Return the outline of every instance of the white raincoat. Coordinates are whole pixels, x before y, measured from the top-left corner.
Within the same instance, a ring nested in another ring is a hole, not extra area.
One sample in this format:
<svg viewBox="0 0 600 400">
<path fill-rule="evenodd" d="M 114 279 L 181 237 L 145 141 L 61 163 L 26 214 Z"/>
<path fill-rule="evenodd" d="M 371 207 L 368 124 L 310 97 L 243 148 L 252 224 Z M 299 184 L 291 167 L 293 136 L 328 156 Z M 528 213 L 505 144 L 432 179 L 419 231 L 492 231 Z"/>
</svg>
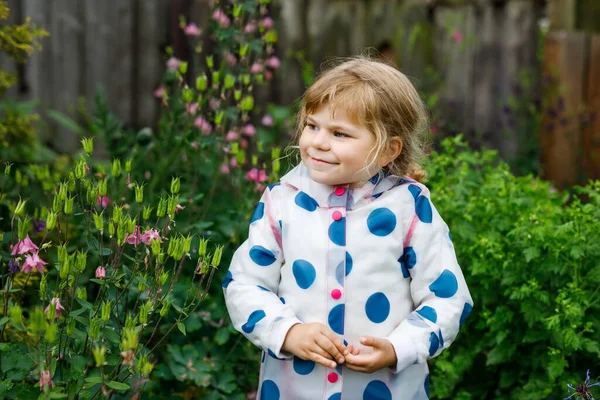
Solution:
<svg viewBox="0 0 600 400">
<path fill-rule="evenodd" d="M 235 328 L 263 350 L 258 399 L 263 400 L 400 400 L 427 399 L 429 378 L 426 360 L 436 356 L 454 340 L 473 303 L 456 258 L 448 227 L 430 202 L 428 190 L 423 184 L 399 176 L 375 177 L 361 188 L 352 189 L 319 184 L 311 179 L 305 166 L 301 163 L 276 183 L 266 189 L 252 217 L 248 238 L 235 253 L 223 285 L 227 307 Z M 386 338 L 393 344 L 398 361 L 397 366 L 366 374 L 350 370 L 342 364 L 333 369 L 291 355 L 280 350 L 290 326 L 302 322 L 319 322 L 328 326 L 346 343 L 361 347 L 361 353 L 369 350 L 358 343 L 362 335 Z"/>
</svg>

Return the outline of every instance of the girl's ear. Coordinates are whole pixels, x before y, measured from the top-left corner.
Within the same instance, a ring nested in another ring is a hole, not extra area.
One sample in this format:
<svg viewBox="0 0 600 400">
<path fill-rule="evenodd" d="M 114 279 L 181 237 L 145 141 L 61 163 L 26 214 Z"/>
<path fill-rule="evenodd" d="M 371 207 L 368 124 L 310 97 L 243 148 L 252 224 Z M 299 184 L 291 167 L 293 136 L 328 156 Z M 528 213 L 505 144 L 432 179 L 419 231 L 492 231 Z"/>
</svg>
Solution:
<svg viewBox="0 0 600 400">
<path fill-rule="evenodd" d="M 403 148 L 403 144 L 402 139 L 396 136 L 391 138 L 390 138 L 385 149 L 383 151 L 379 159 L 378 163 L 380 167 L 385 167 L 397 158 L 401 153 Z"/>
</svg>

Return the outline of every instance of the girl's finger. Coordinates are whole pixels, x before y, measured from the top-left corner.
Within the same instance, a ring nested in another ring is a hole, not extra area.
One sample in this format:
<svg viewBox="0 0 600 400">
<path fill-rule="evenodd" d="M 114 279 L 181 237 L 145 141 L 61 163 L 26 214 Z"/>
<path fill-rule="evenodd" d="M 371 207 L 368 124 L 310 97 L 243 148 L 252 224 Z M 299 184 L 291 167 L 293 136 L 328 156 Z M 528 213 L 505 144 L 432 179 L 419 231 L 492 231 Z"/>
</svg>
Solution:
<svg viewBox="0 0 600 400">
<path fill-rule="evenodd" d="M 333 342 L 329 338 L 329 337 L 325 335 L 321 335 L 321 336 L 317 338 L 316 342 L 320 347 L 331 355 L 336 362 L 340 363 L 344 363 L 344 358 L 342 354 Z"/>
<path fill-rule="evenodd" d="M 324 349 L 317 343 L 315 342 L 308 351 L 314 353 L 318 354 L 322 357 L 331 361 L 335 361 L 335 360 L 331 354 Z"/>
<path fill-rule="evenodd" d="M 346 349 L 347 348 L 339 337 L 330 329 L 326 327 L 321 332 L 323 336 L 325 336 L 335 347 L 335 353 L 339 354 L 340 355 L 336 355 L 336 359 L 338 359 L 343 356 L 344 353 Z"/>
<path fill-rule="evenodd" d="M 335 362 L 326 358 L 319 354 L 314 352 L 310 354 L 310 358 L 315 362 L 320 364 L 326 367 L 327 368 L 334 368 L 337 366 Z"/>
</svg>

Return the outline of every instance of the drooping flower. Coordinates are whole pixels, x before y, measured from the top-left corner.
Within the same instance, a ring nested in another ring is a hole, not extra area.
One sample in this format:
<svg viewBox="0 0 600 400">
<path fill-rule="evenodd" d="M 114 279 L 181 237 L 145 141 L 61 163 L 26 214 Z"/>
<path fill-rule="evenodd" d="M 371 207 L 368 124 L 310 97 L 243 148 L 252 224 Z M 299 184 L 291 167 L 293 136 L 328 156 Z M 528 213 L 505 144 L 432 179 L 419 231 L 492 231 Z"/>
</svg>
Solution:
<svg viewBox="0 0 600 400">
<path fill-rule="evenodd" d="M 132 367 L 134 364 L 135 359 L 135 355 L 133 351 L 131 350 L 127 350 L 129 351 L 124 351 L 120 353 L 123 359 L 122 364 L 126 366 Z"/>
<path fill-rule="evenodd" d="M 261 124 L 264 126 L 270 127 L 273 126 L 274 122 L 273 118 L 268 114 L 265 114 L 261 120 Z"/>
<path fill-rule="evenodd" d="M 220 167 L 220 172 L 225 175 L 229 174 L 230 172 L 230 170 L 229 165 L 225 164 L 222 164 Z"/>
<path fill-rule="evenodd" d="M 221 103 L 220 100 L 213 98 L 212 97 L 209 101 L 209 108 L 214 111 L 218 109 L 219 108 Z"/>
<path fill-rule="evenodd" d="M 230 160 L 229 165 L 232 167 L 237 167 L 238 165 L 237 159 L 236 157 L 232 157 Z"/>
<path fill-rule="evenodd" d="M 39 258 L 38 252 L 34 252 L 31 254 L 27 255 L 22 267 L 22 272 L 30 273 L 35 267 L 40 273 L 44 274 L 44 266 L 48 263 Z"/>
<path fill-rule="evenodd" d="M 46 227 L 46 222 L 42 220 L 33 220 L 34 231 L 38 233 L 44 231 Z"/>
<path fill-rule="evenodd" d="M 274 24 L 274 20 L 273 19 L 269 17 L 265 17 L 261 22 L 262 26 L 266 29 L 270 29 L 273 28 Z"/>
<path fill-rule="evenodd" d="M 225 53 L 225 57 L 229 66 L 235 66 L 237 63 L 237 59 L 235 55 L 234 55 L 230 52 L 226 51 Z"/>
<path fill-rule="evenodd" d="M 199 108 L 199 104 L 196 102 L 192 103 L 186 104 L 186 112 L 191 115 L 195 115 L 196 113 Z"/>
<path fill-rule="evenodd" d="M 11 253 L 12 256 L 29 252 L 37 252 L 39 249 L 31 240 L 28 234 L 24 239 L 18 242 L 13 249 Z"/>
<path fill-rule="evenodd" d="M 270 70 L 266 70 L 268 71 L 265 71 L 264 76 L 267 81 L 268 81 L 272 80 L 273 76 L 273 74 Z"/>
<path fill-rule="evenodd" d="M 241 139 L 240 139 L 239 143 L 241 148 L 243 149 L 247 149 L 248 147 L 248 140 L 247 140 L 243 138 Z"/>
<path fill-rule="evenodd" d="M 212 127 L 209 122 L 205 120 L 202 116 L 200 116 L 195 119 L 194 124 L 204 135 L 209 135 L 212 131 Z"/>
<path fill-rule="evenodd" d="M 96 269 L 95 274 L 95 278 L 98 279 L 104 279 L 106 275 L 106 271 L 104 267 L 100 266 Z"/>
<path fill-rule="evenodd" d="M 20 271 L 20 269 L 18 261 L 15 259 L 10 259 L 8 263 L 8 269 L 9 273 L 15 273 Z"/>
<path fill-rule="evenodd" d="M 460 31 L 456 30 L 453 34 L 452 37 L 452 41 L 456 44 L 458 44 L 462 42 L 463 40 L 463 35 Z"/>
<path fill-rule="evenodd" d="M 212 19 L 217 22 L 220 26 L 221 28 L 225 28 L 229 27 L 230 23 L 230 20 L 228 16 L 220 9 L 216 9 L 213 13 L 212 15 Z"/>
<path fill-rule="evenodd" d="M 153 240 L 157 240 L 161 242 L 162 244 L 162 240 L 159 233 L 156 229 L 149 229 L 144 232 L 141 238 L 143 243 L 147 245 L 151 245 L 151 241 Z"/>
<path fill-rule="evenodd" d="M 134 245 L 134 247 L 138 247 L 137 246 L 141 241 L 141 237 L 140 228 L 137 224 L 134 228 L 134 232 L 131 234 L 127 234 L 125 238 L 125 241 L 129 244 Z"/>
<path fill-rule="evenodd" d="M 201 33 L 201 31 L 195 23 L 189 23 L 184 30 L 185 35 L 190 36 L 199 36 Z"/>
<path fill-rule="evenodd" d="M 192 142 L 191 145 L 192 148 L 197 151 L 199 148 L 199 144 L 197 140 L 196 140 Z"/>
<path fill-rule="evenodd" d="M 184 210 L 187 207 L 180 205 L 182 204 L 177 204 L 175 210 L 175 214 L 176 214 L 180 211 Z"/>
<path fill-rule="evenodd" d="M 241 133 L 245 135 L 250 137 L 255 136 L 256 132 L 256 131 L 255 127 L 251 124 L 246 124 L 242 129 Z"/>
<path fill-rule="evenodd" d="M 226 135 L 225 140 L 228 142 L 236 141 L 239 137 L 239 133 L 233 130 L 230 130 Z"/>
<path fill-rule="evenodd" d="M 158 88 L 155 89 L 153 93 L 154 97 L 163 99 L 162 98 L 165 91 L 165 86 L 161 84 Z"/>
<path fill-rule="evenodd" d="M 252 33 L 256 31 L 256 24 L 251 22 L 252 23 L 248 23 L 244 28 L 244 33 L 247 34 Z"/>
<path fill-rule="evenodd" d="M 268 177 L 265 171 L 266 170 L 260 170 L 258 174 L 258 182 L 262 182 L 267 181 Z"/>
<path fill-rule="evenodd" d="M 267 61 L 266 65 L 270 68 L 274 69 L 278 69 L 280 66 L 280 62 L 279 58 L 275 56 L 271 56 Z"/>
<path fill-rule="evenodd" d="M 253 168 L 247 172 L 245 176 L 247 179 L 258 183 L 266 181 L 269 178 L 264 170 L 258 170 L 257 168 Z"/>
<path fill-rule="evenodd" d="M 171 71 L 176 71 L 179 69 L 180 63 L 181 61 L 175 57 L 170 57 L 166 64 L 168 70 L 169 69 Z"/>
<path fill-rule="evenodd" d="M 259 63 L 255 62 L 251 67 L 250 69 L 250 73 L 254 74 L 258 74 L 262 72 L 263 70 L 263 65 Z"/>
<path fill-rule="evenodd" d="M 49 370 L 45 370 L 41 372 L 40 377 L 39 383 L 40 385 L 40 390 L 43 390 L 45 386 L 52 387 L 53 385 L 51 377 L 50 372 Z"/>
<path fill-rule="evenodd" d="M 97 205 L 101 205 L 103 207 L 101 208 L 106 208 L 110 202 L 111 201 L 109 197 L 105 196 L 100 196 L 100 194 L 98 194 L 97 199 Z"/>
<path fill-rule="evenodd" d="M 55 298 L 57 297 L 53 298 L 52 297 L 51 303 L 50 305 L 46 307 L 45 312 L 47 315 L 50 306 L 54 305 L 56 311 L 55 318 L 57 318 L 61 316 L 61 310 L 64 310 L 64 308 L 61 304 L 59 298 Z"/>
</svg>

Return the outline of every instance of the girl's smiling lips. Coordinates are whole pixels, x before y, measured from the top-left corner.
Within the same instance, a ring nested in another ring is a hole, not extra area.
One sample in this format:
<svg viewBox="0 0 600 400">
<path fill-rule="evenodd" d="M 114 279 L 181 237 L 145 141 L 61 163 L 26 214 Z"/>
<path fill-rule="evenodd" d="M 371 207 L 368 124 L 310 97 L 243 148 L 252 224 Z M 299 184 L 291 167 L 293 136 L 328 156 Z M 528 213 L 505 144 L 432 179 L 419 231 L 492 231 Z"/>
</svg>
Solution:
<svg viewBox="0 0 600 400">
<path fill-rule="evenodd" d="M 332 165 L 336 163 L 331 163 L 324 160 L 313 157 L 311 157 L 312 161 L 313 161 L 318 164 L 330 164 Z"/>
</svg>

